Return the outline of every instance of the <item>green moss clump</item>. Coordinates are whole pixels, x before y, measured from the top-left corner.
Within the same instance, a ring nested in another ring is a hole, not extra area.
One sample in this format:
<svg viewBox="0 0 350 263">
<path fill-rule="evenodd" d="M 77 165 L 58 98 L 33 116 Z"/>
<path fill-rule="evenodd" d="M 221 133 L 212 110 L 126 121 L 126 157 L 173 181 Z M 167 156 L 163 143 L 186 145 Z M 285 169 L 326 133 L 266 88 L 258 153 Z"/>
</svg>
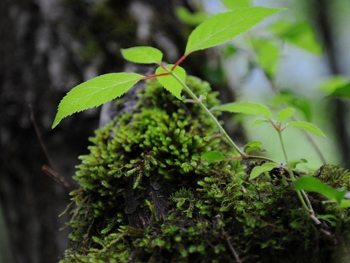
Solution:
<svg viewBox="0 0 350 263">
<path fill-rule="evenodd" d="M 72 220 L 67 224 L 74 229 L 69 237 L 71 242 L 61 263 L 72 262 L 235 262 L 234 249 L 244 262 L 331 262 L 335 249 L 334 240 L 346 239 L 349 235 L 350 222 L 348 210 L 341 210 L 334 205 L 321 203 L 322 197 L 312 195 L 318 214 L 322 215 L 328 231 L 336 235 L 329 240 L 322 236 L 319 228 L 314 225 L 305 211 L 291 186 L 284 186 L 278 176 L 262 176 L 251 182 L 244 166 L 239 161 L 207 163 L 201 160 L 201 155 L 212 150 L 224 151 L 228 157 L 234 155 L 219 138 L 208 141 L 204 139 L 218 131 L 196 103 L 184 103 L 176 99 L 155 81 L 148 81 L 144 90 L 138 92 L 138 102 L 131 111 L 119 114 L 106 126 L 96 131 L 96 136 L 91 139 L 90 154 L 82 157 L 75 178 L 82 188 L 71 192 L 72 200 L 76 207 L 72 212 Z M 187 85 L 198 95 L 207 93 L 205 103 L 209 109 L 218 104 L 215 93 L 211 92 L 208 84 L 194 77 L 187 77 Z M 349 187 L 348 173 L 339 171 L 338 180 L 343 186 Z M 123 99 L 116 102 L 116 109 L 122 112 Z"/>
</svg>

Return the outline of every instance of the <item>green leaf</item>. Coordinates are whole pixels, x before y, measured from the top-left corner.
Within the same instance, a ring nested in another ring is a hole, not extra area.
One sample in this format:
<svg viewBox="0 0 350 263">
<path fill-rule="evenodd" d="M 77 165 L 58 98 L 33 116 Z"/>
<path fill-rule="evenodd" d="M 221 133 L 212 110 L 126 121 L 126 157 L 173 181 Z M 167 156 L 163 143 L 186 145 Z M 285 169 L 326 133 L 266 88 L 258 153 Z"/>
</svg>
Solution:
<svg viewBox="0 0 350 263">
<path fill-rule="evenodd" d="M 282 109 L 278 114 L 278 122 L 281 123 L 285 120 L 289 118 L 295 113 L 295 109 L 293 108 L 285 108 L 287 109 Z"/>
<path fill-rule="evenodd" d="M 350 207 L 350 200 L 342 200 L 340 204 L 340 205 L 342 208 L 346 208 Z"/>
<path fill-rule="evenodd" d="M 269 77 L 273 77 L 275 74 L 277 70 L 278 63 L 280 56 L 280 49 L 274 44 L 270 42 L 263 40 L 253 40 L 252 42 L 254 49 L 256 49 L 259 64 Z"/>
<path fill-rule="evenodd" d="M 334 199 L 335 200 L 339 203 L 342 201 L 347 191 L 346 189 L 340 190 L 336 190 L 314 177 L 308 176 L 304 176 L 299 178 L 294 181 L 294 186 L 295 190 L 302 190 L 314 192 L 321 194 L 330 199 Z"/>
<path fill-rule="evenodd" d="M 281 20 L 270 26 L 270 30 L 282 39 L 287 41 L 292 44 L 297 46 L 310 52 L 318 54 L 322 53 L 322 47 L 317 43 L 315 34 L 310 24 L 306 22 L 302 22 L 294 24 L 288 21 Z"/>
<path fill-rule="evenodd" d="M 330 94 L 331 94 L 336 90 L 343 87 L 348 84 L 350 83 L 349 79 L 347 77 L 341 76 L 335 76 L 330 78 L 329 78 L 323 82 L 320 89 L 319 90 L 329 95 Z"/>
<path fill-rule="evenodd" d="M 276 163 L 271 163 L 271 162 L 269 163 L 265 163 L 260 166 L 255 166 L 252 170 L 250 174 L 249 180 L 255 179 L 257 177 L 261 174 L 265 172 L 270 171 L 275 168 L 279 167 L 280 166 Z"/>
<path fill-rule="evenodd" d="M 201 12 L 191 13 L 187 8 L 183 7 L 178 7 L 175 12 L 177 17 L 183 22 L 186 24 L 193 26 L 197 26 L 208 18 L 208 13 L 204 12 Z"/>
<path fill-rule="evenodd" d="M 254 121 L 251 126 L 253 127 L 258 125 L 262 123 L 269 123 L 269 120 L 267 119 L 258 119 Z"/>
<path fill-rule="evenodd" d="M 243 8 L 247 7 L 251 7 L 252 5 L 251 0 L 222 0 L 223 3 L 227 8 L 232 9 Z"/>
<path fill-rule="evenodd" d="M 288 124 L 289 127 L 295 127 L 315 134 L 318 135 L 325 137 L 326 137 L 324 133 L 316 126 L 308 122 L 300 121 L 296 121 Z"/>
<path fill-rule="evenodd" d="M 176 97 L 181 100 L 181 92 L 183 87 L 182 86 L 173 76 L 169 75 L 165 76 L 163 76 L 157 77 L 158 80 L 163 86 L 165 88 L 169 91 Z M 184 69 L 179 66 L 177 66 L 172 73 L 176 75 L 184 82 L 186 78 L 186 73 Z M 159 74 L 166 73 L 170 72 L 173 66 L 173 65 L 170 64 L 165 67 L 169 70 L 167 71 L 162 68 L 163 67 L 158 67 L 156 70 L 156 74 Z"/>
<path fill-rule="evenodd" d="M 211 151 L 206 153 L 201 156 L 201 159 L 205 160 L 210 163 L 215 162 L 221 161 L 225 159 L 224 155 L 220 152 L 216 151 Z"/>
<path fill-rule="evenodd" d="M 271 113 L 269 109 L 265 106 L 261 104 L 257 103 L 247 102 L 235 102 L 233 103 L 225 104 L 212 108 L 212 110 L 229 111 L 227 112 L 241 113 L 253 115 L 262 116 L 266 117 L 267 119 L 271 119 Z"/>
<path fill-rule="evenodd" d="M 53 129 L 59 124 L 62 119 L 74 113 L 91 108 L 99 106 L 115 98 L 120 96 L 126 92 L 144 76 L 134 73 L 111 73 L 109 74 L 101 75 L 78 85 L 71 90 L 61 101 L 58 107 L 58 111 L 52 126 Z"/>
<path fill-rule="evenodd" d="M 237 47 L 233 46 L 235 45 L 229 44 L 227 45 L 225 45 L 222 50 L 222 53 L 225 58 L 227 58 L 233 55 L 238 51 Z"/>
<path fill-rule="evenodd" d="M 211 47 L 216 46 L 225 42 L 242 33 L 247 31 L 259 22 L 277 12 L 284 10 L 285 9 L 274 9 L 262 7 L 253 7 L 251 8 L 237 9 L 233 11 L 218 14 L 211 17 L 205 21 L 193 30 L 189 37 L 185 51 L 187 55 L 193 52 Z"/>
<path fill-rule="evenodd" d="M 350 82 L 345 85 L 340 87 L 339 87 L 336 89 L 330 94 L 326 97 L 339 97 L 337 98 L 345 99 L 349 100 L 350 98 Z"/>
<path fill-rule="evenodd" d="M 293 160 L 289 161 L 289 163 L 293 169 L 297 167 L 298 164 L 304 163 L 308 163 L 309 162 L 305 159 L 303 158 L 301 159 Z"/>
<path fill-rule="evenodd" d="M 296 108 L 300 110 L 304 115 L 306 119 L 306 120 L 310 122 L 312 118 L 312 109 L 311 104 L 309 99 L 304 99 L 306 98 L 299 97 L 291 91 L 289 90 L 285 90 L 280 92 L 282 93 L 274 97 L 273 102 L 278 105 L 282 105 L 287 104 Z"/>
<path fill-rule="evenodd" d="M 350 82 L 348 78 L 341 76 L 335 76 L 333 77 L 328 79 L 324 82 L 319 90 L 327 94 L 327 98 L 332 97 L 336 97 L 349 100 L 350 98 Z"/>
<path fill-rule="evenodd" d="M 141 46 L 139 47 L 134 47 L 126 49 L 121 49 L 121 52 L 124 58 L 129 61 L 136 63 L 146 64 L 150 64 L 154 63 L 159 64 L 162 62 L 163 53 L 159 50 L 155 48 L 146 46 Z"/>
<path fill-rule="evenodd" d="M 257 150 L 257 151 L 261 151 L 261 152 L 265 150 L 261 149 L 262 145 L 262 143 L 258 141 L 254 141 L 252 142 L 248 142 L 244 147 L 244 151 L 247 155 L 250 152 Z"/>
</svg>

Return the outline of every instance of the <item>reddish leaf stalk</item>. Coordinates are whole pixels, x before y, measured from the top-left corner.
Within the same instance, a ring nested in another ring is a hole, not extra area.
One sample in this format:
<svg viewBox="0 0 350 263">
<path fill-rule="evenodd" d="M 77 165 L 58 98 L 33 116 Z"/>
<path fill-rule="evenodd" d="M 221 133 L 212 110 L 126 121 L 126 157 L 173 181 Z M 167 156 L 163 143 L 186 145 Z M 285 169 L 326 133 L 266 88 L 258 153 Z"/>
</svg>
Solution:
<svg viewBox="0 0 350 263">
<path fill-rule="evenodd" d="M 171 69 L 172 72 L 186 57 L 190 54 L 188 53 L 189 54 L 185 54 L 179 59 L 178 60 L 173 66 Z"/>
<path fill-rule="evenodd" d="M 166 76 L 170 74 L 171 73 L 165 72 L 167 73 L 153 74 L 154 75 L 145 76 L 139 80 L 145 80 L 155 78 L 162 76 Z"/>
</svg>

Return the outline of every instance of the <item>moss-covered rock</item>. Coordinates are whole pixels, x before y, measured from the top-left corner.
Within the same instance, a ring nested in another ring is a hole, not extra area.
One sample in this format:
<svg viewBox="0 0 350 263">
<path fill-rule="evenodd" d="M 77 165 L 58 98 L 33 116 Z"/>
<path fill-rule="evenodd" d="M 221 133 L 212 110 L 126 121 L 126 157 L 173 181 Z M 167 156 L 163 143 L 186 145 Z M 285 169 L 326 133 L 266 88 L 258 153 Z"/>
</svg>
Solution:
<svg viewBox="0 0 350 263">
<path fill-rule="evenodd" d="M 96 136 L 91 139 L 90 154 L 81 157 L 82 162 L 75 176 L 82 188 L 72 192 L 72 205 L 76 205 L 72 212 L 72 219 L 68 224 L 74 229 L 70 235 L 71 244 L 61 263 L 72 262 L 236 262 L 235 251 L 243 262 L 330 262 L 337 247 L 346 248 L 344 241 L 349 237 L 350 222 L 347 210 L 341 210 L 336 205 L 323 203 L 319 195 L 311 195 L 317 213 L 323 218 L 322 227 L 315 226 L 302 206 L 292 186 L 284 186 L 278 176 L 272 174 L 249 182 L 246 168 L 239 161 L 208 163 L 201 160 L 201 155 L 212 150 L 223 151 L 228 157 L 233 154 L 220 138 L 206 139 L 218 131 L 196 103 L 184 103 L 176 99 L 154 81 L 149 81 L 144 89 L 138 92 L 138 102 L 130 113 L 122 111 L 123 98 L 116 103 L 117 112 L 123 112 L 105 127 L 96 131 Z M 208 84 L 193 77 L 188 77 L 187 84 L 198 95 L 207 93 L 205 103 L 209 108 L 218 104 L 215 93 L 211 92 Z M 350 187 L 348 173 L 337 167 L 336 187 Z M 332 177 L 324 173 L 331 165 L 315 173 L 318 177 L 332 184 Z M 334 235 L 327 238 L 326 233 Z"/>
</svg>

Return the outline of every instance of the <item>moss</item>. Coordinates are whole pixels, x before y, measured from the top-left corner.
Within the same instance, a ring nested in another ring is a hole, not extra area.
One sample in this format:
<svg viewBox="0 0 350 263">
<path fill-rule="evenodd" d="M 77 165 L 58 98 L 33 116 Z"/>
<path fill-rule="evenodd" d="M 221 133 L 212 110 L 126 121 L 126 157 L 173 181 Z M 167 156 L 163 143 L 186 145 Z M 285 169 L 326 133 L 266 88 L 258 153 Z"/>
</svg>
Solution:
<svg viewBox="0 0 350 263">
<path fill-rule="evenodd" d="M 71 193 L 72 201 L 76 205 L 69 225 L 73 230 L 70 236 L 71 243 L 60 263 L 69 262 L 235 262 L 232 247 L 236 250 L 243 262 L 331 262 L 336 245 L 327 241 L 302 208 L 295 192 L 291 186 L 284 186 L 278 176 L 272 175 L 250 181 L 244 165 L 237 161 L 232 162 L 204 163 L 199 156 L 211 150 L 225 151 L 229 157 L 233 154 L 219 138 L 208 141 L 203 139 L 215 133 L 216 129 L 196 104 L 182 102 L 176 99 L 154 81 L 148 81 L 144 90 L 138 93 L 138 101 L 132 112 L 119 114 L 106 126 L 96 131 L 95 137 L 91 138 L 90 154 L 80 157 L 81 163 L 75 176 L 81 187 Z M 312 202 L 317 208 L 317 213 L 324 216 L 322 222 L 338 241 L 349 237 L 349 211 L 340 209 L 334 205 L 321 203 L 322 198 L 313 194 Z M 208 93 L 205 102 L 209 108 L 218 104 L 215 93 L 210 92 L 209 84 L 188 76 L 187 83 L 197 95 Z M 337 181 L 342 186 L 349 187 L 349 174 L 339 167 L 327 166 L 322 170 L 332 169 L 337 172 Z M 321 171 L 314 174 L 329 183 L 334 180 L 328 174 Z M 116 109 L 122 109 L 122 98 L 116 105 Z M 332 224 L 327 223 L 332 219 Z"/>
</svg>

